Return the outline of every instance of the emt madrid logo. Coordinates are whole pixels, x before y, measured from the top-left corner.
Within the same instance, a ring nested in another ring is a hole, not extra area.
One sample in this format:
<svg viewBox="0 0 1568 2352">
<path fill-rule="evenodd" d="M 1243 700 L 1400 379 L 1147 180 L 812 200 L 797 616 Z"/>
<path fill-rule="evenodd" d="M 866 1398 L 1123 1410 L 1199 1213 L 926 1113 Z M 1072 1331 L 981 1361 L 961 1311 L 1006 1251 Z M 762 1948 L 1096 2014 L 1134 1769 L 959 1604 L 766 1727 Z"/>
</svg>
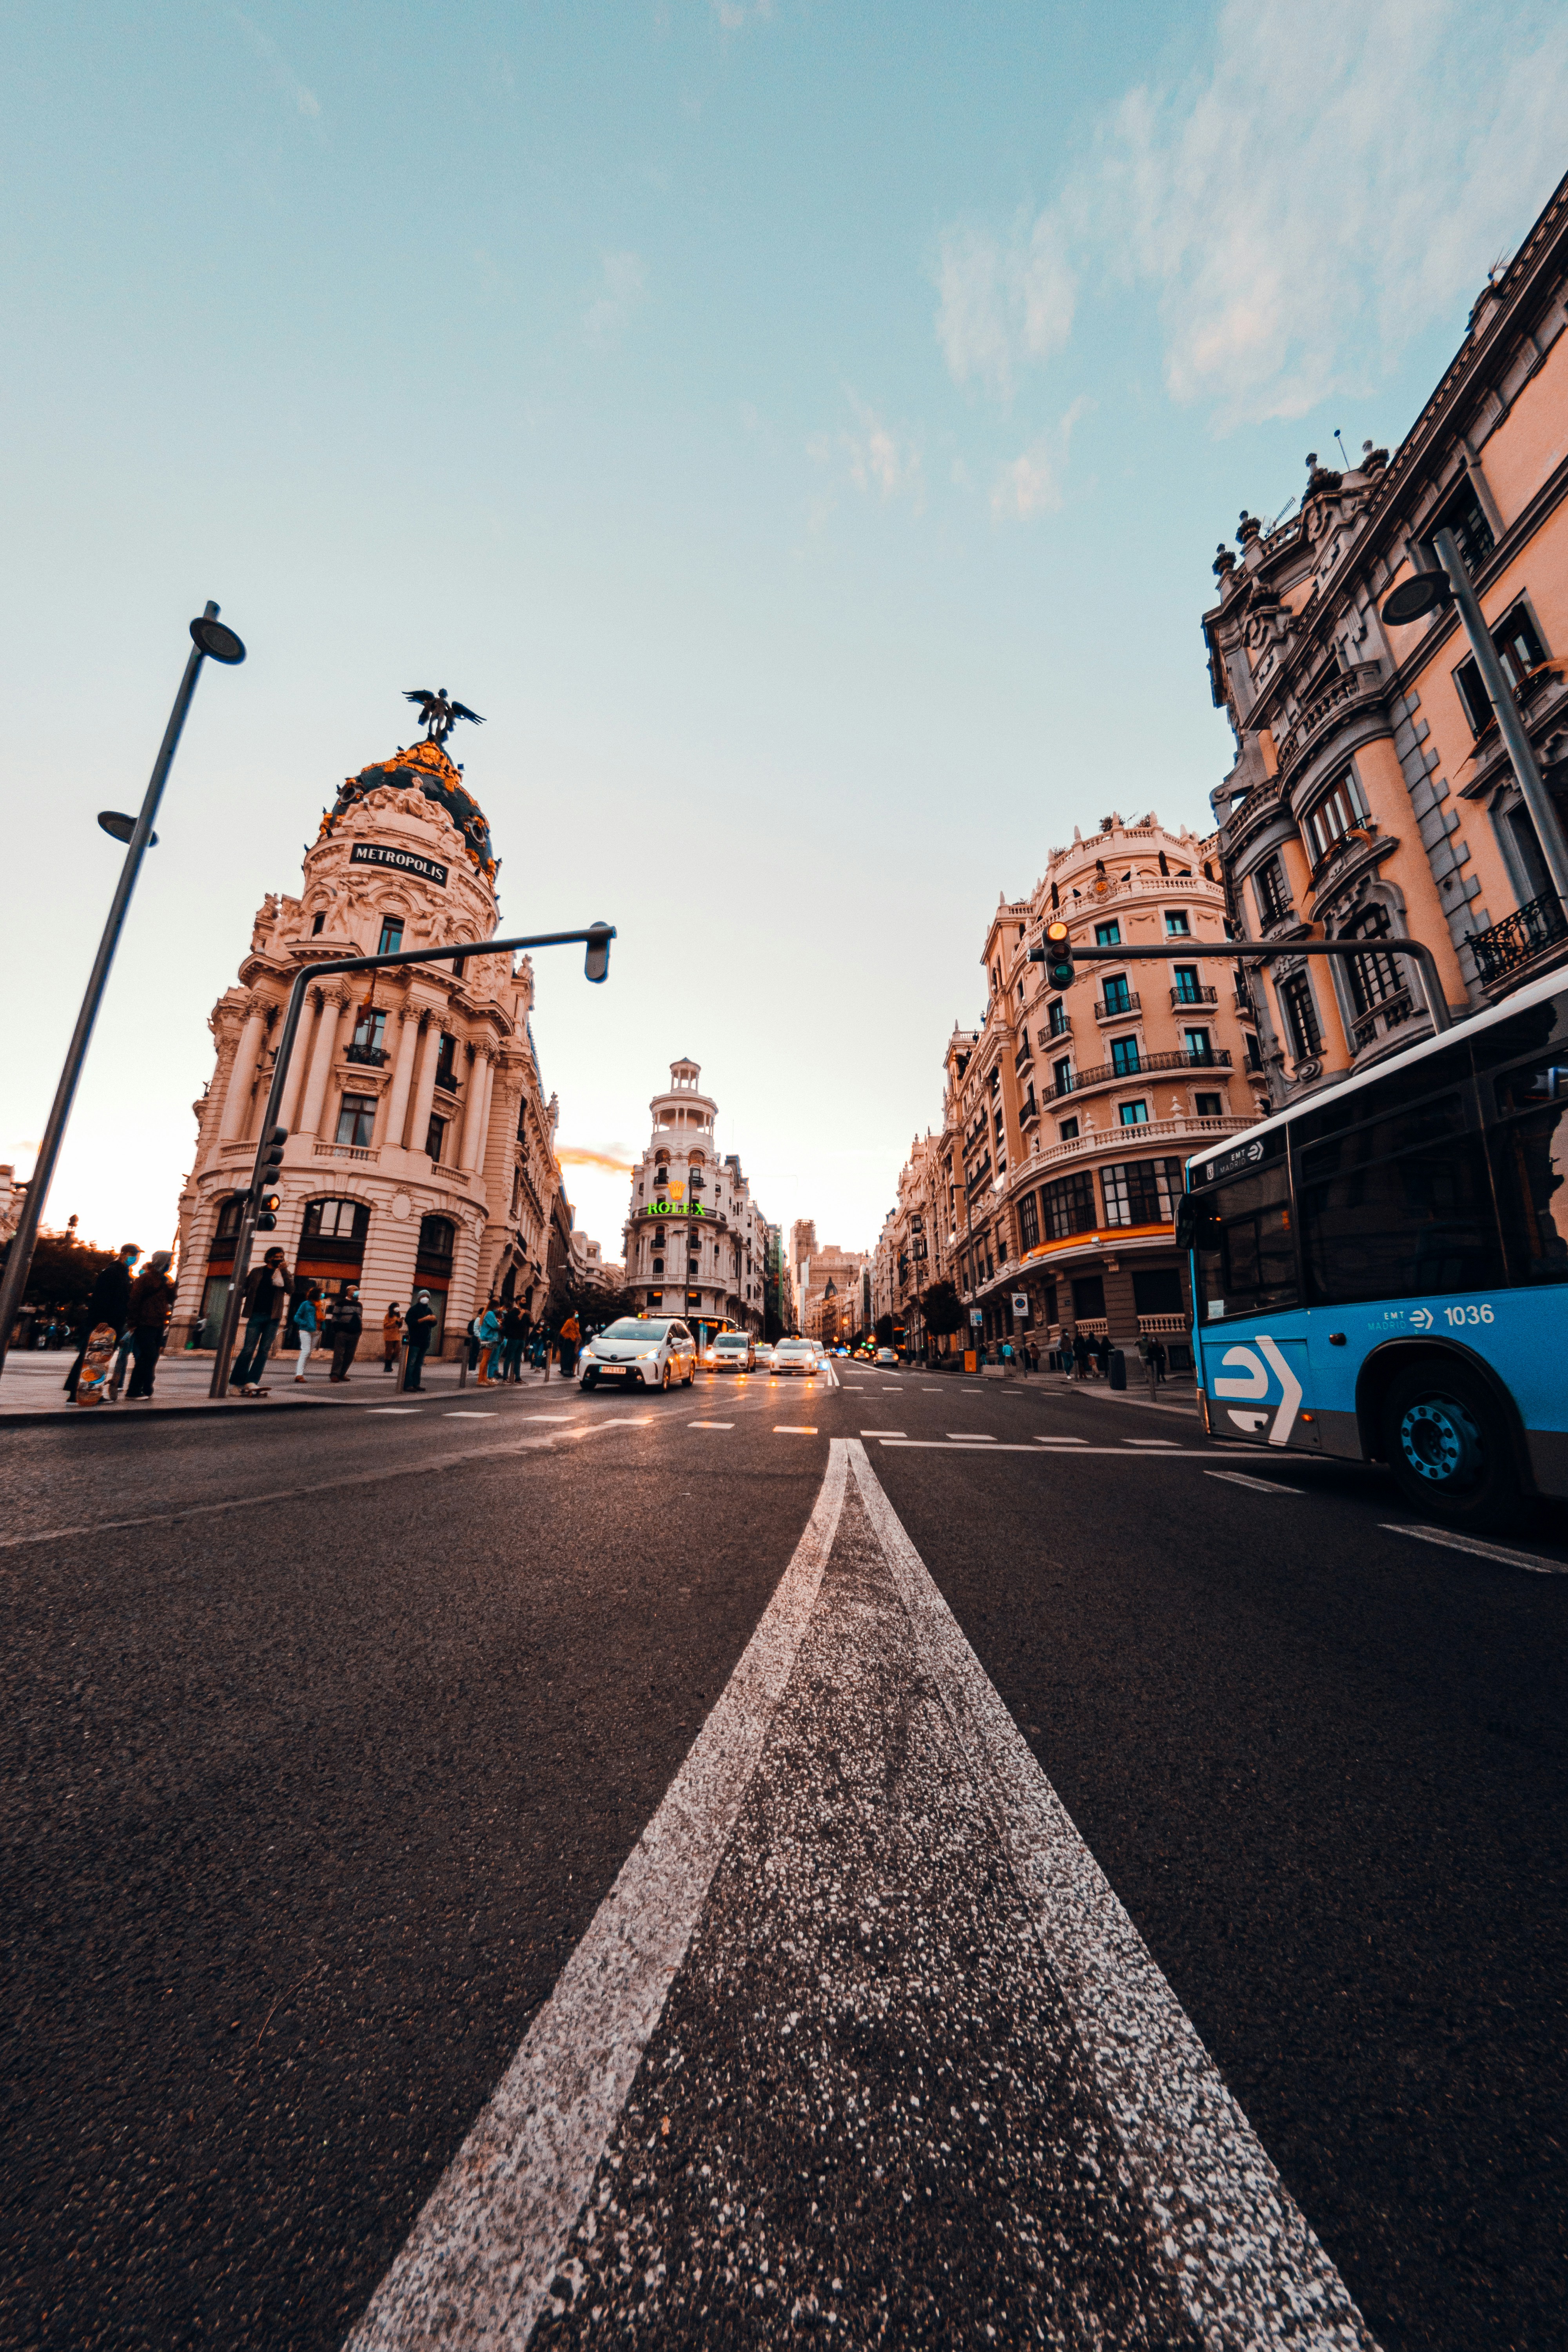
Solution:
<svg viewBox="0 0 1568 2352">
<path fill-rule="evenodd" d="M 1246 1402 L 1242 1411 L 1227 1406 L 1227 1419 L 1246 1434 L 1257 1437 L 1268 1423 L 1268 1443 L 1280 1447 L 1288 1444 L 1302 1398 L 1302 1387 L 1274 1339 L 1259 1334 L 1248 1345 L 1232 1345 L 1224 1352 L 1221 1374 L 1213 1379 L 1212 1387 L 1215 1397 Z"/>
</svg>

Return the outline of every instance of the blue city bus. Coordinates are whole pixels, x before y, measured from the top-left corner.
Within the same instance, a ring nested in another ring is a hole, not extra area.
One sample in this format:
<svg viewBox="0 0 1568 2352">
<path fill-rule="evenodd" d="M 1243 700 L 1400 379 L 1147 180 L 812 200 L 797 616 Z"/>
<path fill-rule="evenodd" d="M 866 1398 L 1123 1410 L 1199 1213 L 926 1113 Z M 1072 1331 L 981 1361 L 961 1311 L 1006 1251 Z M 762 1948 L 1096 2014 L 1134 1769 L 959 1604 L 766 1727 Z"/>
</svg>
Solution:
<svg viewBox="0 0 1568 2352">
<path fill-rule="evenodd" d="M 1190 1251 L 1199 1405 L 1210 1435 L 1285 1451 L 1387 1464 L 1407 1500 L 1454 1528 L 1477 1532 L 1516 1525 L 1533 1496 L 1568 1496 L 1568 982 L 1560 971 L 1461 1024 L 1322 1091 L 1189 1161 L 1176 1238 Z"/>
</svg>

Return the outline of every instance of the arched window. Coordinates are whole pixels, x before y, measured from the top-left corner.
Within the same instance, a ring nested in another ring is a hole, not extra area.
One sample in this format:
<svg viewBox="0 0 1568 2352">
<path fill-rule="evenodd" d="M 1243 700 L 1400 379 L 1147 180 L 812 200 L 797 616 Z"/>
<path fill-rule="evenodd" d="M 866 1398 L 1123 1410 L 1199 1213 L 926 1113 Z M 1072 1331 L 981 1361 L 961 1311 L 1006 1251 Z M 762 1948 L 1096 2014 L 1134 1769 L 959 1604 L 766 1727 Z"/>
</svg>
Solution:
<svg viewBox="0 0 1568 2352">
<path fill-rule="evenodd" d="M 215 1244 L 226 1243 L 231 1250 L 240 1224 L 244 1196 L 237 1194 L 226 1198 L 221 1205 L 214 1234 Z"/>
<path fill-rule="evenodd" d="M 1405 985 L 1395 959 L 1383 952 L 1345 959 L 1347 973 L 1357 1013 L 1363 1016 L 1403 992 Z M 1375 901 L 1368 904 L 1344 929 L 1341 936 L 1375 940 L 1392 935 L 1392 922 L 1386 907 Z"/>
<path fill-rule="evenodd" d="M 437 1258 L 449 1261 L 453 1255 L 455 1227 L 452 1221 L 437 1215 L 427 1215 L 422 1218 L 417 1253 L 420 1258 Z"/>
<path fill-rule="evenodd" d="M 330 1199 L 310 1202 L 306 1207 L 301 1239 L 302 1247 L 317 1242 L 338 1243 L 362 1242 L 368 1228 L 370 1211 L 367 1203 L 348 1199 Z"/>
</svg>

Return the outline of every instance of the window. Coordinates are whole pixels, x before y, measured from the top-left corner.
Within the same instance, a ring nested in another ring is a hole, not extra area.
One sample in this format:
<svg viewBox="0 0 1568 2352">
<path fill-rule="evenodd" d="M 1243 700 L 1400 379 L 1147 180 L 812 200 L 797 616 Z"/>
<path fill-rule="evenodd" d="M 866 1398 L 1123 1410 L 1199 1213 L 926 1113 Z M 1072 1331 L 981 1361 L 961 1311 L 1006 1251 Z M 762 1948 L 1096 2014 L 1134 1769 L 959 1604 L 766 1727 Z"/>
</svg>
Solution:
<svg viewBox="0 0 1568 2352">
<path fill-rule="evenodd" d="M 665 1271 L 665 1259 L 661 1256 L 655 1256 L 652 1261 L 651 1269 L 653 1274 L 662 1276 Z"/>
<path fill-rule="evenodd" d="M 1095 940 L 1098 947 L 1111 948 L 1121 945 L 1119 921 L 1112 920 L 1095 925 Z"/>
<path fill-rule="evenodd" d="M 1190 936 L 1190 924 L 1185 909 L 1170 909 L 1165 911 L 1164 921 L 1165 933 L 1168 937 L 1184 938 Z"/>
<path fill-rule="evenodd" d="M 368 1149 L 373 1137 L 377 1103 L 376 1097 L 344 1094 L 342 1098 L 335 1139 L 338 1145 Z"/>
<path fill-rule="evenodd" d="M 1332 1133 L 1301 1150 L 1299 1183 L 1304 1264 L 1310 1304 L 1327 1304 L 1456 1291 L 1497 1281 L 1502 1274 L 1481 1138 L 1468 1129 L 1468 1090 L 1451 1089 L 1412 1104 L 1400 1100 L 1413 1072 L 1389 1088 L 1384 1112 L 1349 1132 Z M 1357 1108 L 1380 1108 L 1380 1088 L 1372 1087 Z"/>
<path fill-rule="evenodd" d="M 369 1050 L 379 1054 L 383 1050 L 387 1013 L 383 1010 L 362 1011 L 353 1031 L 353 1043 L 354 1048 L 362 1052 Z"/>
<path fill-rule="evenodd" d="M 225 1200 L 220 1208 L 214 1236 L 215 1242 L 227 1241 L 232 1244 L 238 1232 L 243 1204 L 243 1195 L 234 1195 Z"/>
<path fill-rule="evenodd" d="M 450 1259 L 453 1253 L 455 1228 L 450 1220 L 436 1215 L 426 1215 L 422 1219 L 418 1242 L 418 1255 L 421 1259 L 427 1258 Z"/>
<path fill-rule="evenodd" d="M 1129 985 L 1126 974 L 1117 974 L 1106 978 L 1104 984 L 1104 1008 L 1107 1013 L 1127 1013 L 1131 1009 Z"/>
<path fill-rule="evenodd" d="M 1194 1114 L 1199 1118 L 1221 1118 L 1224 1114 L 1224 1097 L 1216 1093 L 1199 1092 L 1194 1097 Z"/>
<path fill-rule="evenodd" d="M 1062 1058 L 1053 1065 L 1054 1091 L 1060 1096 L 1073 1090 L 1073 1073 L 1070 1058 Z"/>
<path fill-rule="evenodd" d="M 1398 962 L 1387 954 L 1374 953 L 1345 960 L 1347 975 L 1356 1012 L 1363 1015 L 1404 994 L 1406 984 Z M 1388 908 L 1375 902 L 1368 905 L 1345 929 L 1342 936 L 1378 939 L 1391 936 L 1392 925 Z"/>
<path fill-rule="evenodd" d="M 1019 1231 L 1021 1249 L 1026 1253 L 1038 1245 L 1040 1236 L 1037 1202 L 1034 1193 L 1025 1194 L 1019 1204 Z"/>
<path fill-rule="evenodd" d="M 1211 1065 L 1215 1058 L 1210 1034 L 1205 1027 L 1188 1026 L 1184 1031 L 1184 1047 L 1189 1062 L 1199 1065 Z"/>
<path fill-rule="evenodd" d="M 457 1091 L 456 1066 L 457 1039 L 451 1032 L 443 1033 L 437 1054 L 435 1084 L 445 1090 Z"/>
<path fill-rule="evenodd" d="M 1045 1186 L 1039 1195 L 1047 1236 L 1052 1239 L 1064 1239 L 1075 1233 L 1093 1230 L 1097 1222 L 1093 1180 L 1089 1171 L 1079 1171 Z"/>
<path fill-rule="evenodd" d="M 1104 1319 L 1106 1313 L 1103 1277 L 1098 1275 L 1073 1277 L 1071 1285 L 1074 1315 L 1076 1319 Z"/>
<path fill-rule="evenodd" d="M 1078 1139 L 1079 1132 L 1079 1122 L 1075 1117 L 1059 1120 L 1058 1127 L 1058 1139 L 1063 1142 Z"/>
<path fill-rule="evenodd" d="M 1262 926 L 1266 929 L 1289 918 L 1293 910 L 1282 867 L 1277 856 L 1271 856 L 1259 866 L 1252 877 L 1253 891 Z"/>
<path fill-rule="evenodd" d="M 1173 1223 L 1174 1214 L 1173 1199 L 1183 1192 L 1182 1163 L 1176 1160 L 1140 1160 L 1104 1168 L 1101 1172 L 1106 1223 L 1126 1226 Z"/>
<path fill-rule="evenodd" d="M 1118 1105 L 1120 1122 L 1124 1128 L 1148 1124 L 1148 1105 L 1145 1099 L 1133 1100 Z"/>
<path fill-rule="evenodd" d="M 325 916 L 324 911 L 317 913 L 313 919 L 311 929 L 311 936 L 320 936 L 324 929 Z"/>
<path fill-rule="evenodd" d="M 1134 1308 L 1138 1316 L 1182 1315 L 1184 1311 L 1180 1274 L 1176 1268 L 1134 1269 L 1132 1276 Z"/>
<path fill-rule="evenodd" d="M 1322 861 L 1355 831 L 1366 825 L 1370 814 L 1353 772 L 1347 770 L 1307 815 L 1303 823 L 1315 866 Z"/>
<path fill-rule="evenodd" d="M 1509 687 L 1516 691 L 1527 674 L 1547 659 L 1547 652 L 1527 607 L 1521 600 L 1490 633 Z M 1473 657 L 1460 664 L 1453 675 L 1474 733 L 1479 737 L 1494 722 L 1494 714 L 1478 666 Z"/>
<path fill-rule="evenodd" d="M 447 1122 L 439 1116 L 432 1116 L 428 1125 L 425 1149 L 433 1164 L 439 1163 Z"/>
<path fill-rule="evenodd" d="M 1205 1318 L 1244 1315 L 1296 1306 L 1298 1287 L 1286 1163 L 1282 1157 L 1274 1164 L 1204 1192 L 1204 1209 L 1214 1223 L 1199 1240 L 1199 1266 Z"/>
<path fill-rule="evenodd" d="M 1496 1079 L 1493 1093 L 1496 1125 L 1489 1139 L 1511 1279 L 1520 1284 L 1568 1283 L 1568 1065 L 1542 1056 Z M 1521 1044 L 1526 1023 L 1547 1029 L 1537 1013 L 1507 1024 Z M 1536 1038 L 1537 1052 L 1548 1042 L 1549 1033 Z"/>
<path fill-rule="evenodd" d="M 1321 1049 L 1321 1038 L 1307 974 L 1297 973 L 1279 985 L 1278 995 L 1292 1052 L 1298 1062 L 1317 1055 Z"/>
<path fill-rule="evenodd" d="M 363 1237 L 368 1228 L 369 1204 L 344 1199 L 313 1201 L 307 1204 L 302 1227 L 301 1248 L 319 1243 L 347 1243 Z"/>
<path fill-rule="evenodd" d="M 1122 1075 L 1137 1072 L 1141 1066 L 1139 1042 L 1135 1035 L 1115 1037 L 1111 1042 L 1111 1066 L 1116 1074 Z"/>
<path fill-rule="evenodd" d="M 1064 1002 L 1059 998 L 1052 999 L 1047 1009 L 1047 1020 L 1048 1034 L 1058 1036 L 1068 1033 L 1069 1025 L 1068 1018 Z"/>
<path fill-rule="evenodd" d="M 1443 528 L 1452 531 L 1466 570 L 1473 576 L 1495 546 L 1494 537 L 1472 478 L 1467 474 L 1431 525 L 1432 535 Z"/>
<path fill-rule="evenodd" d="M 1245 1033 L 1247 1050 L 1247 1066 L 1261 1072 L 1264 1066 L 1261 1050 L 1257 1034 L 1250 1030 Z"/>
<path fill-rule="evenodd" d="M 1173 996 L 1177 1003 L 1198 1003 L 1203 1002 L 1202 989 L 1196 966 L 1174 966 L 1173 983 Z"/>
<path fill-rule="evenodd" d="M 384 955 L 395 954 L 401 950 L 404 933 L 404 925 L 401 918 L 389 916 L 384 919 L 376 953 Z"/>
</svg>

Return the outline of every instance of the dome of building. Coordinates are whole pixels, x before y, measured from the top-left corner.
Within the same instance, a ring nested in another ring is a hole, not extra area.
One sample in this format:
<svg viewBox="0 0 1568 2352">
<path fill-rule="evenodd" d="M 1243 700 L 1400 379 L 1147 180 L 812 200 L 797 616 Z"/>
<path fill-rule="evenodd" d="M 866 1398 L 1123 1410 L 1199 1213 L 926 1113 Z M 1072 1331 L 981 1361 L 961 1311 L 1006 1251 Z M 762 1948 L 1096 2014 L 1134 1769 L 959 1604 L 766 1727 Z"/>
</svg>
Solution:
<svg viewBox="0 0 1568 2352">
<path fill-rule="evenodd" d="M 383 787 L 416 790 L 442 807 L 463 837 L 465 854 L 475 869 L 493 887 L 499 868 L 485 816 L 463 782 L 462 775 L 441 745 L 427 738 L 344 781 L 332 809 L 323 814 L 318 839 L 330 837 L 345 814 L 370 793 Z"/>
</svg>

